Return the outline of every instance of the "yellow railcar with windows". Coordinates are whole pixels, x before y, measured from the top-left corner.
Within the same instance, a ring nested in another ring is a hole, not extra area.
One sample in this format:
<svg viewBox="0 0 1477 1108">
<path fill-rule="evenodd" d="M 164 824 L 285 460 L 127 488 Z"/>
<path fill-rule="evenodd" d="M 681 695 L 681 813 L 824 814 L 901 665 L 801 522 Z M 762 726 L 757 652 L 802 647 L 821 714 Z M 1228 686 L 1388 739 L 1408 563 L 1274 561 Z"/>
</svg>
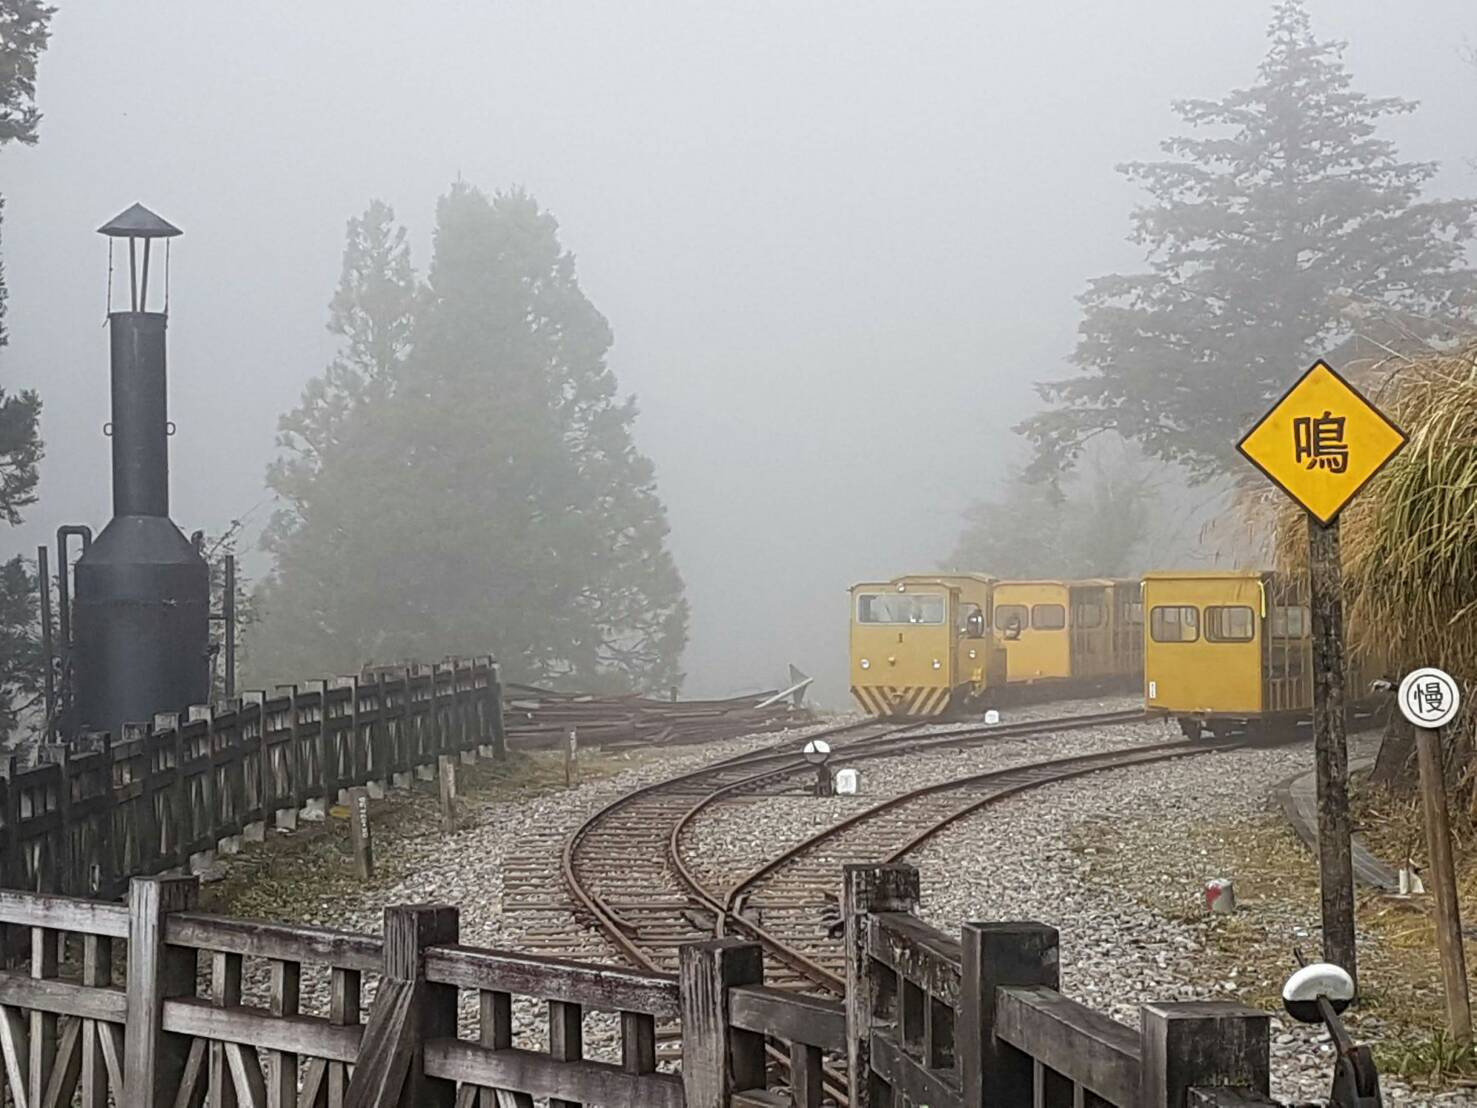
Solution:
<svg viewBox="0 0 1477 1108">
<path fill-rule="evenodd" d="M 1312 701 L 1311 619 L 1306 579 L 1272 572 L 1227 570 L 1155 572 L 1143 578 L 1143 602 L 1146 615 L 1144 682 L 1146 708 L 1176 718 L 1187 737 L 1197 738 L 1207 729 L 1219 736 L 1238 730 L 1256 730 L 1308 716 Z M 1352 702 L 1362 700 L 1378 667 L 1377 659 L 1351 663 L 1348 681 Z"/>
<path fill-rule="evenodd" d="M 876 716 L 925 717 L 984 704 L 990 691 L 1005 684 L 1005 653 L 990 635 L 994 580 L 984 575 L 961 575 L 910 575 L 883 582 L 860 583 L 851 588 L 851 692 L 863 709 Z"/>
<path fill-rule="evenodd" d="M 1000 581 L 995 588 L 994 627 L 1008 654 L 1008 681 L 1012 684 L 1068 684 L 1085 688 L 1109 685 L 1128 679 L 1136 682 L 1142 669 L 1142 609 L 1137 582 L 1107 579 L 1069 580 Z"/>
</svg>

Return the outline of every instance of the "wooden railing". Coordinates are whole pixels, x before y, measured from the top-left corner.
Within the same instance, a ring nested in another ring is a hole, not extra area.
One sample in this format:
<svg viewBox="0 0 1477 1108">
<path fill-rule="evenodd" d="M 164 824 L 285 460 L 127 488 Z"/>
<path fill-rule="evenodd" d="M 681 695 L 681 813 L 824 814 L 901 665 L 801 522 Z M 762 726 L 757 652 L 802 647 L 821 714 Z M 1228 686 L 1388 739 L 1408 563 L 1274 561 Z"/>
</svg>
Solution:
<svg viewBox="0 0 1477 1108">
<path fill-rule="evenodd" d="M 1230 1002 L 1179 1002 L 1142 1005 L 1139 1028 L 1128 1027 L 1059 992 L 1060 952 L 1057 929 L 1038 923 L 966 923 L 958 940 L 920 922 L 913 914 L 918 902 L 918 873 L 910 865 L 846 867 L 844 898 L 848 948 L 848 1036 L 853 1108 L 924 1104 L 931 1108 L 974 1108 L 979 1105 L 1106 1105 L 1172 1108 L 1195 1103 L 1269 1104 L 1270 1026 L 1268 1014 Z"/>
<path fill-rule="evenodd" d="M 445 756 L 480 750 L 498 758 L 506 753 L 498 670 L 491 658 L 481 658 L 285 687 L 275 697 L 253 691 L 225 703 L 156 716 L 151 724 L 127 725 L 118 742 L 106 735 L 84 735 L 76 744 L 42 747 L 40 764 L 22 769 L 11 755 L 0 783 L 0 882 L 4 887 L 108 898 L 122 893 L 130 877 L 189 867 L 193 858 L 261 836 L 269 823 L 294 827 L 300 811 L 333 803 L 344 789 L 354 786 L 386 787 Z"/>
<path fill-rule="evenodd" d="M 29 933 L 29 966 L 0 972 L 0 1058 L 10 1103 L 28 1108 L 166 1108 L 206 1104 L 259 1108 L 532 1108 L 536 1097 L 554 1108 L 815 1108 L 848 1083 L 852 1108 L 1111 1105 L 1257 1107 L 1268 1102 L 1268 1016 L 1227 1002 L 1145 1005 L 1139 1028 L 1129 1028 L 1060 995 L 1056 930 L 1039 924 L 966 924 L 958 941 L 916 919 L 917 873 L 907 866 L 849 867 L 845 876 L 849 1004 L 813 999 L 766 986 L 759 946 L 726 938 L 683 947 L 678 977 L 460 946 L 458 910 L 436 905 L 387 908 L 382 937 L 221 918 L 196 912 L 196 878 L 157 876 L 133 879 L 127 905 L 0 891 L 0 926 Z M 514 1014 L 521 997 L 544 1005 L 542 1049 L 515 1043 Z M 586 1016 L 612 1012 L 619 1034 L 601 1050 L 585 1042 Z M 659 1064 L 658 1035 L 680 1040 L 681 1073 Z"/>
</svg>

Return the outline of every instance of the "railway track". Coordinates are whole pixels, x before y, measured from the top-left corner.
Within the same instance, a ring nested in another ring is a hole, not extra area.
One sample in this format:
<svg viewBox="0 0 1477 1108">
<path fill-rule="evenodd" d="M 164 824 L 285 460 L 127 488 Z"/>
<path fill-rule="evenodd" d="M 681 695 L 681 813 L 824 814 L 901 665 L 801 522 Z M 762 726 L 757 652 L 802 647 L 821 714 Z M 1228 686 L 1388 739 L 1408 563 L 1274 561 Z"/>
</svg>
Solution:
<svg viewBox="0 0 1477 1108">
<path fill-rule="evenodd" d="M 799 944 L 807 940 L 798 924 L 808 910 L 819 917 L 825 906 L 825 894 L 837 887 L 838 862 L 802 896 L 798 894 L 789 910 L 797 926 L 781 935 L 732 915 L 736 897 L 749 890 L 708 888 L 682 857 L 683 838 L 700 814 L 718 804 L 744 803 L 806 784 L 811 770 L 798 749 L 812 738 L 825 737 L 849 764 L 904 753 L 1042 735 L 1142 720 L 1144 713 L 1134 710 L 1083 715 L 919 734 L 922 724 L 900 725 L 869 721 L 836 727 L 734 757 L 624 795 L 591 816 L 565 842 L 561 862 L 562 877 L 577 912 L 582 911 L 635 965 L 658 972 L 676 972 L 678 946 L 735 930 L 756 935 L 770 953 L 772 984 L 798 989 L 835 989 L 835 974 L 822 952 L 813 958 Z M 1182 742 L 1164 745 L 1186 753 L 1205 749 Z M 763 912 L 762 901 L 750 897 L 745 907 Z M 857 827 L 863 822 L 854 818 L 839 827 Z M 905 796 L 888 803 L 900 809 Z M 1137 747 L 1121 753 L 1125 756 L 1147 748 Z M 821 835 L 809 845 L 819 851 Z M 915 812 L 901 820 L 924 818 Z M 840 855 L 854 861 L 862 855 Z"/>
<path fill-rule="evenodd" d="M 710 903 L 730 932 L 749 935 L 761 942 L 781 971 L 767 976 L 767 984 L 810 991 L 816 988 L 843 997 L 845 990 L 845 956 L 839 931 L 838 876 L 846 863 L 894 863 L 955 822 L 987 806 L 1031 789 L 1099 772 L 1208 753 L 1212 748 L 1181 740 L 1024 764 L 933 784 L 882 801 L 823 829 L 747 874 Z"/>
</svg>

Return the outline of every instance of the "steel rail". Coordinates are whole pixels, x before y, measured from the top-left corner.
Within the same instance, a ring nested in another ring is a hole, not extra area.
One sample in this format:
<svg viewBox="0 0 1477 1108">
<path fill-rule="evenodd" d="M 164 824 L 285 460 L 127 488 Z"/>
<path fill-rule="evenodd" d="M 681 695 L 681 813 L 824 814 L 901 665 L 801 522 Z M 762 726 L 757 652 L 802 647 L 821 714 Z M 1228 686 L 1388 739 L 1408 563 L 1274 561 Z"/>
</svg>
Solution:
<svg viewBox="0 0 1477 1108">
<path fill-rule="evenodd" d="M 887 799 L 835 823 L 764 863 L 729 889 L 720 902 L 720 918 L 763 944 L 771 955 L 828 991 L 844 996 L 845 980 L 816 962 L 803 951 L 773 931 L 741 916 L 741 902 L 759 881 L 850 830 L 919 800 L 951 792 L 973 790 L 997 781 L 1005 783 L 937 817 L 929 818 L 911 835 L 878 859 L 884 863 L 896 862 L 958 820 L 1005 799 L 1040 787 L 1111 770 L 1240 748 L 1236 745 L 1206 746 L 1179 740 L 1170 743 L 1125 748 L 1013 766 L 925 786 Z"/>
</svg>

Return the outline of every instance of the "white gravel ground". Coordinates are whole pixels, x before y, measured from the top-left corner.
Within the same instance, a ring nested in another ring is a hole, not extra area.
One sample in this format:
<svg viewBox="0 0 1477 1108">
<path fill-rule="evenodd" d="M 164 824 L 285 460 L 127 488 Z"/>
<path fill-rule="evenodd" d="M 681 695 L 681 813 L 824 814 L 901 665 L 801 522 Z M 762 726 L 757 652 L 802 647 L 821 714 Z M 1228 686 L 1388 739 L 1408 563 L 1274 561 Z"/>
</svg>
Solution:
<svg viewBox="0 0 1477 1108">
<path fill-rule="evenodd" d="M 1208 979 L 1201 957 L 1212 921 L 1202 910 L 1204 881 L 1229 875 L 1213 871 L 1203 851 L 1183 846 L 1212 823 L 1229 835 L 1264 814 L 1272 785 L 1310 765 L 1310 745 L 1219 754 L 1106 773 L 1044 788 L 1005 802 L 939 835 L 915 855 L 923 886 L 922 915 L 939 927 L 953 930 L 967 920 L 1040 920 L 1060 929 L 1063 958 L 1063 992 L 1136 1026 L 1140 1000 L 1229 998 L 1241 987 L 1275 988 L 1277 980 L 1242 981 L 1238 972 Z M 1332 1048 L 1321 1031 L 1273 1017 L 1273 1095 L 1290 1101 L 1327 1097 Z M 1317 955 L 1318 918 L 1284 905 L 1242 903 L 1242 909 L 1275 940 L 1286 944 L 1288 974 L 1295 968 L 1293 945 Z M 1477 1103 L 1467 1092 L 1427 1095 L 1385 1078 L 1386 1102 L 1405 1105 Z M 1112 851 L 1133 864 L 1099 867 L 1091 848 L 1093 824 L 1111 827 Z M 1178 910 L 1151 907 L 1177 903 Z"/>
<path fill-rule="evenodd" d="M 1063 938 L 1063 991 L 1133 1024 L 1139 1001 L 1227 996 L 1237 982 L 1205 980 L 1196 967 L 1207 924 L 1196 915 L 1204 879 L 1205 860 L 1183 846 L 1188 832 L 1213 820 L 1233 829 L 1264 812 L 1271 785 L 1308 764 L 1306 745 L 1197 758 L 1103 774 L 1032 791 L 962 822 L 928 844 L 912 860 L 922 869 L 924 917 L 942 928 L 957 929 L 964 920 L 1038 919 L 1059 927 Z M 573 947 L 551 940 L 568 910 L 558 867 L 563 841 L 588 815 L 624 791 L 775 740 L 770 735 L 676 752 L 668 759 L 572 789 L 484 807 L 471 803 L 474 824 L 447 838 L 435 832 L 377 845 L 385 862 L 409 875 L 392 885 L 370 887 L 356 902 L 304 908 L 303 921 L 366 931 L 377 930 L 386 904 L 443 901 L 460 905 L 462 942 L 605 961 L 618 959 L 611 945 L 591 931 Z M 731 880 L 838 815 L 932 780 L 1050 757 L 1171 740 L 1178 731 L 1157 723 L 1111 727 L 863 764 L 863 796 L 822 801 L 795 795 L 717 808 L 697 822 L 684 850 L 706 876 Z M 1288 1100 L 1327 1096 L 1329 1050 L 1317 1034 L 1279 1019 L 1274 1025 L 1274 1094 Z M 1083 842 L 1094 820 L 1114 820 L 1114 841 L 1139 859 L 1133 877 L 1108 886 Z M 504 870 L 513 864 L 547 880 L 547 904 L 532 908 L 503 904 Z M 1021 708 L 1005 713 L 1006 721 L 1129 707 L 1123 697 Z M 543 1038 L 543 1011 L 525 1000 L 516 1010 L 520 1044 L 538 1048 Z M 590 1055 L 610 1059 L 618 1044 L 610 1020 L 590 1018 L 586 1030 Z M 1463 1094 L 1423 1097 L 1386 1080 L 1386 1096 L 1399 1105 L 1477 1103 Z M 1316 948 L 1315 920 L 1282 920 L 1289 942 L 1301 932 L 1305 948 Z M 304 977 L 305 1010 L 321 1004 L 322 984 Z M 1185 905 L 1182 913 L 1162 910 L 1166 888 Z"/>
</svg>

